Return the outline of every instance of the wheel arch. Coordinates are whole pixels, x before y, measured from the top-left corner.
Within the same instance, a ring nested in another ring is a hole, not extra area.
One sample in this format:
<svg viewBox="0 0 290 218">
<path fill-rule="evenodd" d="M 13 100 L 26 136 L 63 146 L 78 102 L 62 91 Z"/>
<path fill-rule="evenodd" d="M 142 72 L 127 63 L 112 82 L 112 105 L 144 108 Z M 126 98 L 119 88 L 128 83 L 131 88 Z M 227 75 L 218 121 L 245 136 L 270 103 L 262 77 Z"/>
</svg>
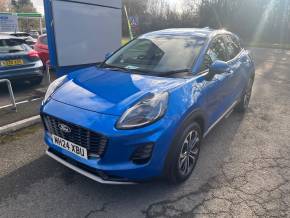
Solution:
<svg viewBox="0 0 290 218">
<path fill-rule="evenodd" d="M 196 109 L 195 109 L 186 114 L 182 119 L 181 123 L 180 121 L 179 129 L 188 122 L 192 121 L 192 122 L 194 121 L 198 123 L 203 133 L 205 132 L 206 123 L 205 114 L 202 109 L 198 109 L 200 108 Z"/>
<path fill-rule="evenodd" d="M 180 124 L 179 124 L 175 133 L 172 141 L 167 152 L 163 168 L 163 175 L 165 175 L 167 170 L 170 163 L 169 159 L 171 155 L 172 150 L 174 150 L 173 148 L 174 144 L 175 146 L 176 138 L 180 133 L 185 125 L 189 122 L 197 122 L 201 128 L 202 136 L 206 130 L 205 131 L 206 122 L 204 112 L 200 109 L 195 109 L 186 114 L 181 120 Z"/>
</svg>

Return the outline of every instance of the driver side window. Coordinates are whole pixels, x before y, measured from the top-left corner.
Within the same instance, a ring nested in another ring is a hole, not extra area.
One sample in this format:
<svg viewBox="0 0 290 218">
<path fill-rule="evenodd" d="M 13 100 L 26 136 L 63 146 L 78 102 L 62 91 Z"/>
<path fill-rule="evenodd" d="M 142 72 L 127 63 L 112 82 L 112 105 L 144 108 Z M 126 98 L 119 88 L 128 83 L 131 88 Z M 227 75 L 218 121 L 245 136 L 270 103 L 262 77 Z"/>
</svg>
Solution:
<svg viewBox="0 0 290 218">
<path fill-rule="evenodd" d="M 202 72 L 209 69 L 212 63 L 216 61 L 216 60 L 227 61 L 226 50 L 225 44 L 222 37 L 217 37 L 219 38 L 214 39 L 211 44 L 206 54 L 205 55 L 203 63 L 201 67 L 200 72 Z"/>
</svg>

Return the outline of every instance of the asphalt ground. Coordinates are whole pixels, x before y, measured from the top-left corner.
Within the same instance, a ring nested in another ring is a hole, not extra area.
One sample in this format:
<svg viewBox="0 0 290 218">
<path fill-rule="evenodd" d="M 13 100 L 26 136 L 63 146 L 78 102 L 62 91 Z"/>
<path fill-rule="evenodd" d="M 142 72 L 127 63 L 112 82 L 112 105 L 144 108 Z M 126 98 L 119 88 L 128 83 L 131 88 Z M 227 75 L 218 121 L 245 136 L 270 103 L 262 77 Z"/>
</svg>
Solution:
<svg viewBox="0 0 290 218">
<path fill-rule="evenodd" d="M 12 83 L 12 87 L 13 89 L 16 102 L 20 102 L 37 98 L 42 97 L 48 85 L 44 78 L 44 81 L 39 85 L 32 85 L 28 82 L 24 81 L 21 81 Z M 8 90 L 6 83 L 1 83 L 0 86 L 0 108 L 7 105 L 11 104 L 10 96 Z"/>
<path fill-rule="evenodd" d="M 52 160 L 44 154 L 45 146 L 42 139 L 43 131 L 41 126 L 37 125 L 7 136 L 1 136 L 0 141 L 0 217 L 122 217 L 245 217 L 290 217 L 290 60 L 290 50 L 253 49 L 256 65 L 256 78 L 250 107 L 245 116 L 235 113 L 221 122 L 208 136 L 203 142 L 199 161 L 193 175 L 183 185 L 175 186 L 159 181 L 136 185 L 122 186 L 101 185 L 66 168 Z"/>
<path fill-rule="evenodd" d="M 12 83 L 12 88 L 14 93 L 15 101 L 17 105 L 17 111 L 12 107 L 9 92 L 6 83 L 1 83 L 0 86 L 0 127 L 21 120 L 34 116 L 39 114 L 39 109 L 43 98 L 47 89 L 48 85 L 48 81 L 45 76 L 42 83 L 38 85 L 32 85 L 26 81 L 20 81 Z"/>
<path fill-rule="evenodd" d="M 42 101 L 42 97 L 38 98 L 36 98 L 36 99 L 32 101 L 28 101 L 25 103 L 17 105 L 17 110 L 16 112 L 12 106 L 2 109 L 0 109 L 0 118 L 1 116 L 0 123 L 0 127 L 28 118 L 38 115 L 39 115 L 40 107 Z"/>
</svg>

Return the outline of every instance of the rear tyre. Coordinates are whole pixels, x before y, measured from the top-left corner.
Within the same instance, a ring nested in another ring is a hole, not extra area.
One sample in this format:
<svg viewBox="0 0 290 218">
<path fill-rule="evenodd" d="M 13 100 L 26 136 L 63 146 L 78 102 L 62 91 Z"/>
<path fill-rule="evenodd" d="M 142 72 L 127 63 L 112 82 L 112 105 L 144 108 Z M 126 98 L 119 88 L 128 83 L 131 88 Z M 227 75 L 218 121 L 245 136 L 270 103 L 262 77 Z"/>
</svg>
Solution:
<svg viewBox="0 0 290 218">
<path fill-rule="evenodd" d="M 252 92 L 252 88 L 254 80 L 252 77 L 248 82 L 246 89 L 243 93 L 243 94 L 239 103 L 236 107 L 235 110 L 240 113 L 245 113 L 248 108 L 251 97 Z"/>
<path fill-rule="evenodd" d="M 200 151 L 200 147 L 202 136 L 201 129 L 198 123 L 193 122 L 184 126 L 186 127 L 181 129 L 184 130 L 174 138 L 173 144 L 167 158 L 165 173 L 166 178 L 169 182 L 173 184 L 177 184 L 181 183 L 185 181 L 189 178 L 193 171 L 196 165 L 199 155 Z"/>
</svg>

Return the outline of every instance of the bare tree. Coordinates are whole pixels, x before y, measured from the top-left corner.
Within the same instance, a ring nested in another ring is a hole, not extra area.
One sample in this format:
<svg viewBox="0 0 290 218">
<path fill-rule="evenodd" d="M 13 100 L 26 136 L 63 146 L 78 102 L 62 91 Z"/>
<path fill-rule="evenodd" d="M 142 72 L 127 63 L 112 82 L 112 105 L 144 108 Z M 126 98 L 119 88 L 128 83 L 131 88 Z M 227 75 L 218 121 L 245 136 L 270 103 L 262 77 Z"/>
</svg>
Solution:
<svg viewBox="0 0 290 218">
<path fill-rule="evenodd" d="M 129 16 L 137 16 L 139 19 L 140 29 L 140 33 L 142 33 L 161 29 L 179 27 L 193 27 L 198 26 L 197 8 L 197 3 L 190 0 L 182 0 L 183 6 L 181 11 L 175 10 L 169 5 L 167 0 L 124 0 L 124 4 L 126 5 L 128 10 Z M 124 26 L 125 32 L 128 27 Z"/>
<path fill-rule="evenodd" d="M 166 28 L 185 27 L 200 27 L 225 28 L 238 34 L 247 42 L 257 41 L 257 42 L 280 43 L 290 43 L 290 0 L 180 0 L 183 4 L 181 11 L 175 10 L 169 5 L 167 0 L 123 0 L 127 6 L 130 16 L 138 16 L 140 21 L 140 33 Z"/>
<path fill-rule="evenodd" d="M 245 41 L 252 41 L 276 43 L 289 43 L 289 32 L 290 0 L 242 0 L 244 1 L 236 0 L 201 0 L 199 10 L 200 26 L 209 26 L 215 28 L 226 28 L 241 35 Z"/>
<path fill-rule="evenodd" d="M 9 12 L 10 10 L 10 5 L 11 7 L 10 2 L 10 0 L 1 0 L 0 3 L 0 12 Z"/>
<path fill-rule="evenodd" d="M 32 4 L 31 0 L 12 0 L 11 3 L 12 7 L 13 5 L 13 10 L 16 12 L 36 12 L 36 8 L 35 10 L 33 3 Z"/>
</svg>

